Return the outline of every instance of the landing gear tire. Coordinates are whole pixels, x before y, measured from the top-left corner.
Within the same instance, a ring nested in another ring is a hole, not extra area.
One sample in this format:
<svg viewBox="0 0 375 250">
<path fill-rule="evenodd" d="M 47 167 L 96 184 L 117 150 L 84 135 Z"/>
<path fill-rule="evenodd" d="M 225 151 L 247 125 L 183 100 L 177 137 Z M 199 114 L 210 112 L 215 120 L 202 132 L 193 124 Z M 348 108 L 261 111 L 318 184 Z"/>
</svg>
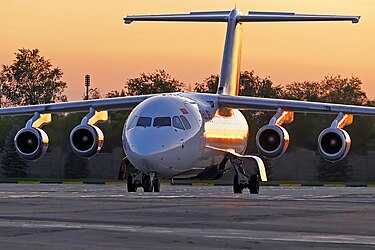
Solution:
<svg viewBox="0 0 375 250">
<path fill-rule="evenodd" d="M 156 178 L 153 180 L 153 184 L 154 192 L 160 192 L 160 179 Z"/>
<path fill-rule="evenodd" d="M 250 191 L 250 194 L 259 194 L 259 175 L 251 175 L 249 179 L 249 185 L 248 187 Z"/>
<path fill-rule="evenodd" d="M 152 184 L 151 179 L 149 175 L 145 175 L 143 179 L 143 186 L 144 192 L 153 192 L 154 187 L 153 186 L 153 182 Z"/>
<path fill-rule="evenodd" d="M 135 185 L 133 183 L 133 176 L 129 174 L 127 177 L 127 186 L 128 192 L 136 192 L 136 188 L 137 189 Z"/>
<path fill-rule="evenodd" d="M 243 190 L 242 186 L 239 183 L 238 176 L 237 173 L 234 177 L 233 182 L 233 190 L 235 194 L 242 194 L 242 190 Z"/>
</svg>

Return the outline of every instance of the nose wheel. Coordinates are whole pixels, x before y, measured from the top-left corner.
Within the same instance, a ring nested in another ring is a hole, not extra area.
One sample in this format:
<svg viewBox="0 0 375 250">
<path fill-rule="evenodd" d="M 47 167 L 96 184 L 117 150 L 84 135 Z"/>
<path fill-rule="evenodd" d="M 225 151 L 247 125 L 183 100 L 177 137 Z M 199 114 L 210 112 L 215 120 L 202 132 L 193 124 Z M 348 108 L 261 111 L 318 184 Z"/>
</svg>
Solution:
<svg viewBox="0 0 375 250">
<path fill-rule="evenodd" d="M 155 172 L 150 172 L 149 176 L 148 174 L 147 176 L 145 173 L 143 183 L 144 192 L 160 192 L 160 180 Z"/>
<path fill-rule="evenodd" d="M 156 173 L 152 172 L 148 175 L 141 172 L 140 172 L 136 174 L 129 174 L 127 177 L 127 184 L 128 192 L 136 192 L 138 187 L 142 187 L 144 190 L 144 192 L 160 192 L 160 179 L 157 177 Z"/>
</svg>

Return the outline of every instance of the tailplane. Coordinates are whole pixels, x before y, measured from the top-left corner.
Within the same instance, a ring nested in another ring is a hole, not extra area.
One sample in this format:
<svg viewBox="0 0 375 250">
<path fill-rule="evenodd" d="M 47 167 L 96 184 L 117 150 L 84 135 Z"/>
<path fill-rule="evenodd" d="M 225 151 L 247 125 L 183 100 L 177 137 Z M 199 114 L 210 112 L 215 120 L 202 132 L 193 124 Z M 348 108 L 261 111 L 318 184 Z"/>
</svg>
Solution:
<svg viewBox="0 0 375 250">
<path fill-rule="evenodd" d="M 227 28 L 219 84 L 217 94 L 236 96 L 239 92 L 239 85 L 241 54 L 242 42 L 242 22 L 287 22 L 310 21 L 350 21 L 353 23 L 359 23 L 360 16 L 317 15 L 303 14 L 298 14 L 286 12 L 249 12 L 246 16 L 236 8 L 231 11 L 197 12 L 191 12 L 187 14 L 146 15 L 142 15 L 128 16 L 124 18 L 125 24 L 129 24 L 135 21 L 162 21 L 195 22 L 227 22 Z"/>
</svg>

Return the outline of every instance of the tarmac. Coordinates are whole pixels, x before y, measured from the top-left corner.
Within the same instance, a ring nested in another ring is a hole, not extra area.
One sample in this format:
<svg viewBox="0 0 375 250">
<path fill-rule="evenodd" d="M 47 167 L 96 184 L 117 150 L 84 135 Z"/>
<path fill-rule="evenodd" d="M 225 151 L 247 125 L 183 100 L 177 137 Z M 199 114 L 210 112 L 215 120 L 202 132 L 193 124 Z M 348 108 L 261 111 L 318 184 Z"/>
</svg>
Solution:
<svg viewBox="0 0 375 250">
<path fill-rule="evenodd" d="M 162 185 L 161 193 L 144 193 L 140 188 L 138 193 L 127 193 L 125 185 L 93 185 L 45 184 L 0 184 L 0 249 L 7 249 L 313 249 L 375 249 L 375 187 L 261 187 L 260 195 L 250 195 L 247 189 L 243 194 L 233 194 L 230 186 L 184 186 Z"/>
</svg>

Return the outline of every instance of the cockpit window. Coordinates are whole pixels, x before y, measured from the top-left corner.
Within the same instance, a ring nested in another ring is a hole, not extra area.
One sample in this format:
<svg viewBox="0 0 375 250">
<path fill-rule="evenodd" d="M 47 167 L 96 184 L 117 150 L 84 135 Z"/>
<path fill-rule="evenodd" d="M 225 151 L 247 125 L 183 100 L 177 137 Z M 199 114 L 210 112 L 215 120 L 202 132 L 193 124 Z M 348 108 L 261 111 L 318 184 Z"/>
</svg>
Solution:
<svg viewBox="0 0 375 250">
<path fill-rule="evenodd" d="M 189 122 L 186 118 L 185 116 L 181 115 L 180 116 L 181 120 L 184 125 L 186 129 L 187 130 L 191 129 L 191 126 Z"/>
<path fill-rule="evenodd" d="M 172 119 L 173 127 L 183 130 L 185 130 L 185 129 L 179 117 L 178 116 L 174 116 Z"/>
<path fill-rule="evenodd" d="M 153 125 L 154 127 L 171 126 L 171 118 L 169 117 L 157 117 L 153 119 L 155 120 L 154 121 Z"/>
<path fill-rule="evenodd" d="M 128 120 L 127 123 L 127 130 L 129 130 L 134 127 L 136 126 L 136 122 L 138 118 L 138 116 L 135 116 L 131 118 L 133 120 Z"/>
<path fill-rule="evenodd" d="M 152 118 L 150 117 L 139 117 L 136 127 L 137 126 L 150 127 L 151 125 Z"/>
</svg>

